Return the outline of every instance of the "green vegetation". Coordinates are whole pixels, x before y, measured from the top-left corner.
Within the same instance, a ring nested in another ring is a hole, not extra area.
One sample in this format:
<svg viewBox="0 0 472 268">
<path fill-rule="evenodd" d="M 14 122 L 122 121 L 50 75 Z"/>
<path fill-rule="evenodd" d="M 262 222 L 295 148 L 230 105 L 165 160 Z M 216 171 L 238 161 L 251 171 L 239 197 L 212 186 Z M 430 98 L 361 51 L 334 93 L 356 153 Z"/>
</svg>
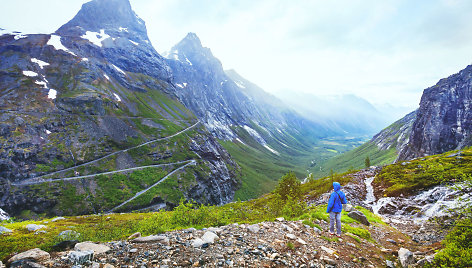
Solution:
<svg viewBox="0 0 472 268">
<path fill-rule="evenodd" d="M 444 248 L 438 252 L 435 256 L 432 267 L 472 267 L 472 211 L 470 207 L 470 204 L 459 198 L 458 199 L 460 206 L 456 210 L 457 214 L 455 224 L 444 240 L 442 242 Z M 463 184 L 455 187 L 457 190 L 472 189 L 472 176 L 469 175 L 464 178 Z M 441 220 L 439 223 L 443 223 Z"/>
<path fill-rule="evenodd" d="M 359 169 L 363 168 L 367 166 L 366 160 L 369 159 L 369 165 L 385 165 L 390 164 L 396 159 L 397 155 L 395 147 L 393 147 L 387 150 L 380 150 L 377 145 L 371 142 L 366 142 L 366 143 L 350 151 L 335 157 L 331 158 L 326 161 L 321 163 L 319 169 L 314 171 L 315 177 L 320 176 L 325 176 L 329 174 L 330 170 L 333 170 L 337 172 L 345 172 L 349 170 L 355 169 Z"/>
<path fill-rule="evenodd" d="M 468 218 L 457 222 L 458 226 L 454 227 L 448 234 L 443 242 L 444 248 L 438 252 L 435 256 L 434 261 L 431 267 L 472 267 L 472 250 L 471 252 L 472 244 L 472 218 Z"/>
<path fill-rule="evenodd" d="M 130 235 L 138 231 L 145 235 L 160 233 L 171 230 L 193 227 L 198 228 L 225 225 L 232 223 L 253 223 L 265 221 L 272 221 L 276 218 L 282 216 L 289 220 L 292 219 L 305 218 L 311 223 L 320 216 L 312 217 L 318 213 L 326 210 L 326 206 L 306 207 L 304 200 L 307 194 L 317 192 L 317 187 L 324 183 L 331 183 L 329 178 L 311 183 L 311 188 L 304 185 L 286 183 L 293 180 L 294 173 L 289 173 L 282 178 L 277 189 L 272 193 L 250 201 L 232 203 L 221 206 L 212 206 L 198 205 L 192 202 L 185 202 L 181 199 L 178 206 L 172 211 L 163 211 L 156 213 L 139 213 L 100 215 L 69 217 L 65 220 L 54 222 L 45 220 L 33 223 L 43 223 L 47 221 L 48 234 L 36 235 L 25 230 L 25 226 L 34 221 L 29 221 L 10 223 L 5 222 L 1 224 L 14 231 L 10 235 L 0 235 L 0 259 L 5 259 L 11 252 L 18 252 L 28 249 L 38 247 L 45 250 L 51 250 L 52 246 L 60 241 L 56 236 L 63 231 L 72 229 L 80 234 L 78 241 L 109 241 L 125 239 Z M 111 179 L 119 180 L 121 185 L 133 192 L 139 188 L 133 189 L 131 183 L 127 186 L 126 179 L 119 176 Z M 369 236 L 358 227 L 353 226 L 349 231 L 361 237 Z M 287 193 L 284 200 L 279 197 L 282 192 Z M 106 183 L 106 178 L 101 178 L 99 183 Z M 290 191 L 293 185 L 299 190 Z M 311 224 L 316 227 L 321 229 L 319 225 Z M 359 224 L 353 221 L 355 226 Z"/>
<path fill-rule="evenodd" d="M 379 184 L 386 189 L 384 193 L 389 196 L 397 196 L 403 193 L 408 194 L 421 189 L 447 182 L 462 181 L 468 176 L 472 175 L 472 148 L 468 147 L 460 152 L 456 151 L 447 152 L 439 155 L 430 156 L 419 159 L 398 163 L 384 167 L 380 173 L 375 178 L 374 183 Z"/>
<path fill-rule="evenodd" d="M 278 182 L 276 180 L 288 172 L 293 171 L 297 177 L 302 178 L 308 177 L 310 173 L 314 173 L 320 168 L 315 164 L 338 154 L 327 149 L 335 149 L 336 152 L 344 152 L 353 148 L 353 144 L 359 142 L 355 140 L 348 140 L 341 138 L 333 140 L 323 140 L 310 135 L 289 130 L 284 132 L 280 132 L 269 134 L 265 129 L 260 127 L 256 124 L 251 124 L 250 127 L 257 131 L 266 141 L 269 147 L 278 153 L 273 153 L 259 143 L 245 130 L 241 128 L 233 128 L 233 131 L 237 133 L 242 142 L 236 141 L 220 141 L 221 145 L 226 149 L 241 168 L 240 174 L 241 178 L 241 188 L 236 192 L 235 199 L 246 200 L 257 197 L 272 190 Z"/>
</svg>

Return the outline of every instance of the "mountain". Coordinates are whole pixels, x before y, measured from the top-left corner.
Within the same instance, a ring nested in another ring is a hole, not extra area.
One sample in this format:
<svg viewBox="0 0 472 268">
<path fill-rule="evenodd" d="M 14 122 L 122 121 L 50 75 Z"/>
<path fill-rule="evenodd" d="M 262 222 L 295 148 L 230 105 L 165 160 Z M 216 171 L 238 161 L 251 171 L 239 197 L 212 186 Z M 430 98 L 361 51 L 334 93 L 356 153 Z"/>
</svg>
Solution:
<svg viewBox="0 0 472 268">
<path fill-rule="evenodd" d="M 453 150 L 458 150 L 472 145 L 472 111 L 471 107 L 472 99 L 472 64 L 458 73 L 442 79 L 435 85 L 425 89 L 421 98 L 419 109 L 410 113 L 375 135 L 371 140 L 358 148 L 322 163 L 322 171 L 316 171 L 318 175 L 328 174 L 327 170 L 332 169 L 339 172 L 348 170 L 350 168 L 362 168 L 366 157 L 370 158 L 372 165 L 381 165 L 404 160 L 408 160 L 434 154 L 438 154 Z"/>
<path fill-rule="evenodd" d="M 287 106 L 280 100 L 244 78 L 233 70 L 224 70 L 220 61 L 214 56 L 209 48 L 203 47 L 200 40 L 196 34 L 190 33 L 166 53 L 167 62 L 173 72 L 173 81 L 176 85 L 174 93 L 184 105 L 196 115 L 228 151 L 241 168 L 242 187 L 236 192 L 236 198 L 246 199 L 256 197 L 272 189 L 277 179 L 290 170 L 295 171 L 300 177 L 305 176 L 313 167 L 313 163 L 332 156 L 352 148 L 347 145 L 351 140 L 347 141 L 343 138 L 344 132 L 340 130 L 327 127 L 305 118 Z M 335 140 L 323 140 L 334 137 Z"/>
<path fill-rule="evenodd" d="M 180 198 L 193 199 L 200 203 L 219 204 L 231 202 L 238 186 L 237 175 L 239 168 L 228 153 L 198 120 L 197 116 L 179 102 L 168 61 L 157 53 L 149 41 L 144 23 L 132 10 L 128 0 L 94 0 L 84 4 L 75 17 L 52 34 L 39 34 L 3 33 L 0 37 L 0 108 L 2 112 L 0 118 L 0 207 L 12 216 L 26 216 L 37 213 L 60 214 L 82 214 L 103 211 L 125 211 L 153 206 L 157 208 L 170 207 L 178 203 Z"/>
<path fill-rule="evenodd" d="M 472 145 L 472 65 L 469 66 L 457 73 L 441 80 L 435 85 L 424 90 L 415 122 L 413 123 L 412 132 L 407 146 L 404 147 L 399 154 L 399 159 L 408 159 L 426 156 L 427 155 L 437 154 L 452 150 L 460 149 Z"/>
<path fill-rule="evenodd" d="M 320 164 L 320 169 L 314 172 L 314 176 L 328 176 L 332 171 L 339 172 L 344 172 L 353 169 L 357 169 L 365 167 L 365 159 L 368 157 L 370 161 L 371 165 L 385 165 L 393 163 L 398 158 L 398 154 L 408 143 L 412 130 L 413 122 L 415 122 L 417 110 L 406 115 L 378 133 L 372 139 L 358 147 L 350 151 L 335 157 L 331 158 Z"/>
<path fill-rule="evenodd" d="M 317 96 L 307 93 L 285 91 L 276 93 L 287 105 L 305 117 L 327 128 L 343 132 L 347 135 L 371 135 L 377 132 L 388 124 L 393 119 L 387 114 L 382 112 L 384 110 L 379 110 L 366 100 L 357 96 L 351 94 L 327 96 Z"/>
</svg>

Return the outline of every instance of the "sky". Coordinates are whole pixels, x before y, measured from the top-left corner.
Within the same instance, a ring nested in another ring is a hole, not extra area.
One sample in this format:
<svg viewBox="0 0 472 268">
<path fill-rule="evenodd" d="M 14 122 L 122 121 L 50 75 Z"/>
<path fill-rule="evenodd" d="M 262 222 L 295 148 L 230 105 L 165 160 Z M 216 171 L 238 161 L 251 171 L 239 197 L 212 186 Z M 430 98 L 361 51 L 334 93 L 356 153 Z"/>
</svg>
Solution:
<svg viewBox="0 0 472 268">
<path fill-rule="evenodd" d="M 382 108 L 384 104 L 413 110 L 418 106 L 423 89 L 434 85 L 440 79 L 456 73 L 472 63 L 472 1 L 466 0 L 331 0 L 257 0 L 130 0 L 133 9 L 146 23 L 149 37 L 159 54 L 167 51 L 189 32 L 195 32 L 200 38 L 203 45 L 210 48 L 226 69 L 234 69 L 244 77 L 271 93 L 294 91 L 323 95 L 355 94 Z M 72 18 L 86 0 L 0 0 L 0 27 L 30 33 L 51 33 Z"/>
</svg>

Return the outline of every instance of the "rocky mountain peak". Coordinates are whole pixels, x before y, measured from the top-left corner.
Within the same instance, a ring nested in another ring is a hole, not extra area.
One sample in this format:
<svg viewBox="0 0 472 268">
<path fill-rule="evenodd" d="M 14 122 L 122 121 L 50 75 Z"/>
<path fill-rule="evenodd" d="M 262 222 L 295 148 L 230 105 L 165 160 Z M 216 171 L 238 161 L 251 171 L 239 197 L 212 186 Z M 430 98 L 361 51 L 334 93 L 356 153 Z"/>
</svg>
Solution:
<svg viewBox="0 0 472 268">
<path fill-rule="evenodd" d="M 101 32 L 103 29 L 107 34 L 120 33 L 120 35 L 128 33 L 134 36 L 138 35 L 143 40 L 148 40 L 146 27 L 144 21 L 136 15 L 136 14 L 132 9 L 129 0 L 93 0 L 84 4 L 83 4 L 80 10 L 73 19 L 58 29 L 56 33 L 62 36 L 66 36 L 70 35 L 74 36 L 81 35 L 87 32 Z"/>
<path fill-rule="evenodd" d="M 416 119 L 413 125 L 411 134 L 408 145 L 399 153 L 399 160 L 421 157 L 427 155 L 437 154 L 452 150 L 459 149 L 472 145 L 472 112 L 471 108 L 472 98 L 472 65 L 470 65 L 458 73 L 441 80 L 435 85 L 424 90 L 421 100 Z"/>
<path fill-rule="evenodd" d="M 190 32 L 180 42 L 173 46 L 169 53 L 165 56 L 169 59 L 177 60 L 185 64 L 194 65 L 194 67 L 206 69 L 209 67 L 218 69 L 223 74 L 223 70 L 221 62 L 214 56 L 209 48 L 203 46 L 198 36 L 194 33 Z"/>
</svg>

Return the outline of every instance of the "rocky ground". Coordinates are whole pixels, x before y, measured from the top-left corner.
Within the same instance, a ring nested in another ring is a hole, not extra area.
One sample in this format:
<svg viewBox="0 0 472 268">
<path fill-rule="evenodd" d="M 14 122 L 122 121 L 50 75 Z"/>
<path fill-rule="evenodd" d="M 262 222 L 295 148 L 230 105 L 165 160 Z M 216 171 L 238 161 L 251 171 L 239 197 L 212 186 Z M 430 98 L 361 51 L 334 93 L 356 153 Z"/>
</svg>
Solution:
<svg viewBox="0 0 472 268">
<path fill-rule="evenodd" d="M 340 238 L 330 236 L 327 232 L 328 223 L 324 221 L 315 221 L 323 230 L 305 225 L 300 221 L 287 221 L 280 218 L 273 222 L 264 222 L 252 225 L 236 224 L 199 230 L 193 229 L 178 230 L 157 235 L 142 237 L 137 233 L 125 241 L 117 241 L 99 244 L 87 243 L 79 243 L 72 241 L 64 242 L 57 247 L 58 252 L 47 253 L 38 249 L 18 254 L 9 259 L 8 266 L 13 267 L 155 267 L 298 267 L 392 267 L 400 265 L 400 261 L 420 264 L 430 257 L 434 248 L 420 246 L 397 230 L 387 225 L 373 224 L 368 227 L 373 239 L 357 241 L 344 233 Z"/>
</svg>

